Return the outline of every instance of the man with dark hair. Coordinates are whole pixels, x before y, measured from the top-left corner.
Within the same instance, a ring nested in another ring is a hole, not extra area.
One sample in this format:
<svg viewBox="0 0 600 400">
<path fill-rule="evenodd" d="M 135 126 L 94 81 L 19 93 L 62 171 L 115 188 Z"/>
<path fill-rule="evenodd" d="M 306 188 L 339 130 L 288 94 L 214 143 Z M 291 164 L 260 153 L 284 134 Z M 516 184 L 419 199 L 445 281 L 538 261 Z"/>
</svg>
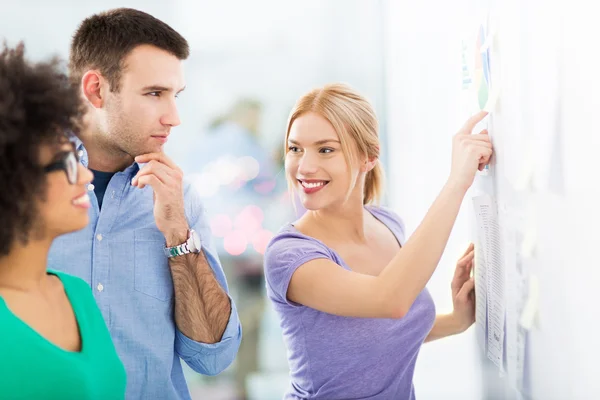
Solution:
<svg viewBox="0 0 600 400">
<path fill-rule="evenodd" d="M 173 127 L 180 124 L 175 98 L 184 88 L 182 64 L 190 52 L 186 40 L 165 23 L 141 11 L 121 8 L 95 15 L 83 21 L 73 37 L 70 58 L 70 75 L 79 85 L 87 107 L 86 124 L 78 142 L 82 163 L 94 171 L 94 180 L 89 189 L 92 202 L 90 225 L 84 230 L 57 241 L 50 254 L 50 265 L 81 277 L 91 285 L 97 303 L 108 325 L 117 350 L 127 370 L 127 399 L 190 399 L 179 358 L 200 374 L 215 375 L 224 370 L 235 358 L 241 339 L 241 328 L 235 305 L 228 295 L 226 279 L 211 241 L 210 230 L 198 195 L 182 177 L 182 172 L 162 151 Z"/>
</svg>

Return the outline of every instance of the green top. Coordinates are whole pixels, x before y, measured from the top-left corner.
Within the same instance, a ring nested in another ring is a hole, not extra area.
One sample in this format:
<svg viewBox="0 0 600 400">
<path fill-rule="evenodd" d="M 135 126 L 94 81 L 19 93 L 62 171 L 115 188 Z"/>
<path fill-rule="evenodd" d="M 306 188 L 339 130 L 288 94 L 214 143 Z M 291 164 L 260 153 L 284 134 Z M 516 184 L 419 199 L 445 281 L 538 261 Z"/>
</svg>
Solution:
<svg viewBox="0 0 600 400">
<path fill-rule="evenodd" d="M 48 271 L 60 279 L 73 309 L 79 327 L 82 347 L 80 352 L 74 352 L 62 349 L 44 338 L 10 311 L 0 295 L 0 398 L 4 399 L 93 400 L 101 400 L 124 399 L 126 383 L 125 369 L 117 354 L 102 316 L 96 304 L 89 286 L 82 280 L 70 275 L 54 271 Z"/>
</svg>

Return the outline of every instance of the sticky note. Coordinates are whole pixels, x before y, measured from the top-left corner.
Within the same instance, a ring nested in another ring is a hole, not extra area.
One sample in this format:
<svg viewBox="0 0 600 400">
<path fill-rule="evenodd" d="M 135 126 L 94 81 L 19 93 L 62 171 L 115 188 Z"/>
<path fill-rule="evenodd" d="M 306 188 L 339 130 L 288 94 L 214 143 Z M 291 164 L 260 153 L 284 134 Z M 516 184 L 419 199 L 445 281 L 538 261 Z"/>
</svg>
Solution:
<svg viewBox="0 0 600 400">
<path fill-rule="evenodd" d="M 529 290 L 527 299 L 522 312 L 520 318 L 519 322 L 522 327 L 527 330 L 531 330 L 534 325 L 538 311 L 539 303 L 539 283 L 537 277 L 534 275 L 530 275 L 529 280 Z"/>
</svg>

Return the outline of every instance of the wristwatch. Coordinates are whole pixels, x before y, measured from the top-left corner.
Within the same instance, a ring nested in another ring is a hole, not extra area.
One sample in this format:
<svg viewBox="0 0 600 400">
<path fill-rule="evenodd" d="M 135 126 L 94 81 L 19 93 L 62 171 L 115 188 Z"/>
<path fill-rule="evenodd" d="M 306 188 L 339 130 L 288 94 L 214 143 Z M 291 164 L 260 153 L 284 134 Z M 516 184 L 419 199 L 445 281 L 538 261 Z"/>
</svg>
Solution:
<svg viewBox="0 0 600 400">
<path fill-rule="evenodd" d="M 172 247 L 168 247 L 164 248 L 165 254 L 169 258 L 191 253 L 199 253 L 201 250 L 201 240 L 198 234 L 191 228 L 188 232 L 188 237 L 187 241 L 182 244 Z"/>
</svg>

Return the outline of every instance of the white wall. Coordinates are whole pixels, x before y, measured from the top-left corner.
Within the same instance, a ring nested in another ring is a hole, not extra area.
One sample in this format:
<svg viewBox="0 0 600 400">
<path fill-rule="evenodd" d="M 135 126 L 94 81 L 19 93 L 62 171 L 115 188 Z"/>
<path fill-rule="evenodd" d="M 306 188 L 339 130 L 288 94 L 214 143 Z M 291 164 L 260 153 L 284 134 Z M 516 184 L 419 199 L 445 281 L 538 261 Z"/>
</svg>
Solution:
<svg viewBox="0 0 600 400">
<path fill-rule="evenodd" d="M 564 77 L 562 126 L 563 134 L 563 155 L 567 161 L 564 172 L 566 191 L 566 224 L 564 232 L 557 232 L 561 239 L 565 262 L 565 274 L 569 277 L 568 284 L 554 289 L 565 292 L 568 299 L 567 305 L 571 317 L 566 340 L 569 344 L 572 390 L 571 399 L 597 398 L 600 393 L 600 380 L 597 373 L 600 356 L 600 343 L 597 338 L 600 326 L 598 315 L 598 289 L 600 285 L 600 263 L 598 259 L 600 215 L 599 207 L 600 191 L 597 163 L 600 144 L 597 123 L 600 107 L 600 99 L 597 95 L 600 91 L 600 56 L 597 43 L 600 33 L 596 4 L 590 1 L 576 0 L 564 7 L 563 70 Z"/>
<path fill-rule="evenodd" d="M 600 382 L 596 375 L 600 349 L 596 336 L 598 326 L 596 293 L 600 283 L 600 264 L 597 260 L 600 186 L 595 165 L 600 145 L 596 124 L 600 101 L 597 94 L 600 90 L 600 57 L 597 44 L 600 30 L 593 2 L 583 0 L 475 1 L 449 2 L 429 0 L 424 2 L 390 1 L 386 2 L 388 102 L 387 106 L 392 204 L 405 218 L 410 232 L 418 225 L 447 176 L 450 156 L 450 137 L 464 118 L 460 110 L 459 37 L 466 20 L 488 4 L 503 25 L 496 68 L 501 72 L 501 93 L 493 124 L 498 161 L 497 176 L 479 179 L 479 189 L 493 191 L 517 215 L 532 215 L 537 238 L 536 253 L 527 265 L 539 280 L 540 291 L 537 321 L 529 335 L 530 398 L 542 400 L 598 398 Z M 422 399 L 513 399 L 515 395 L 481 357 L 471 331 L 460 337 L 425 345 L 417 366 L 415 381 L 417 395 Z M 429 286 L 436 303 L 445 308 L 450 305 L 449 284 L 455 256 L 470 235 L 471 195 L 467 196 L 444 257 Z M 522 173 L 531 159 L 534 167 L 533 183 L 518 194 L 523 203 L 508 201 L 516 189 L 503 174 Z M 553 149 L 540 147 L 557 128 L 561 139 Z M 551 163 L 545 168 L 542 163 L 552 151 Z M 526 201 L 533 201 L 533 208 L 527 209 Z"/>
</svg>

